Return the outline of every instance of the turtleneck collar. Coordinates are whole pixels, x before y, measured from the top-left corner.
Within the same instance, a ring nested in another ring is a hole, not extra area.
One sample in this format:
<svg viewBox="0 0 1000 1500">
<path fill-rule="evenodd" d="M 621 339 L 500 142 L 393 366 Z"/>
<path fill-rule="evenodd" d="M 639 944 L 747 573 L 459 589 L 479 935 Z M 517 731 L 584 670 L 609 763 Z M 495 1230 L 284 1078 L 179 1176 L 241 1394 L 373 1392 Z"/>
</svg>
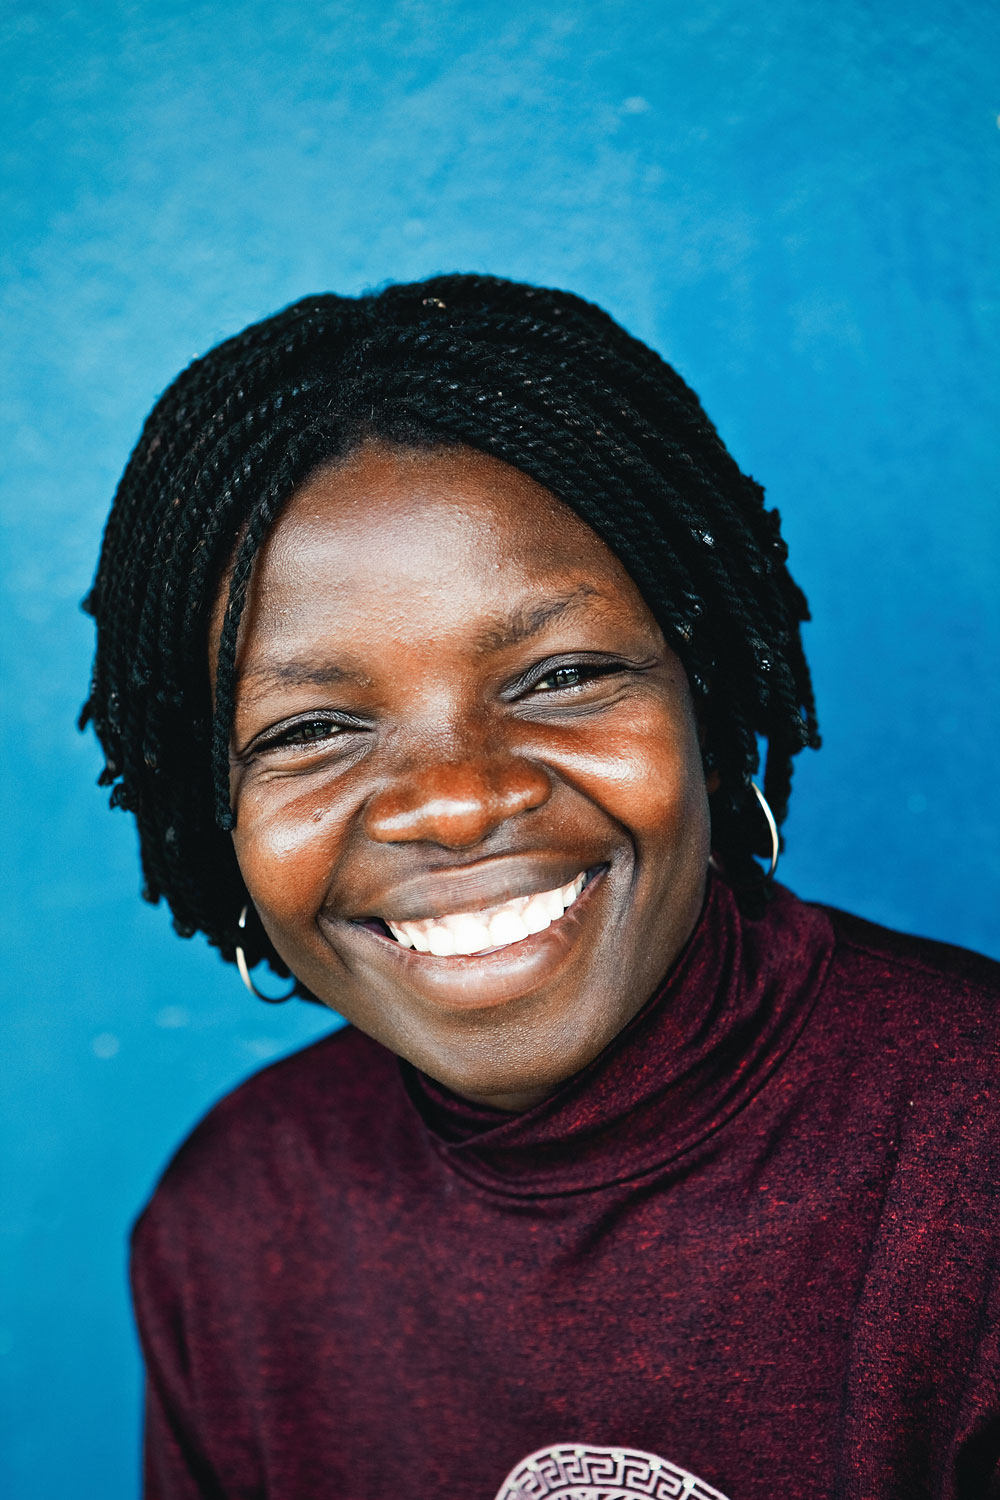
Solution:
<svg viewBox="0 0 1000 1500">
<path fill-rule="evenodd" d="M 468 1102 L 404 1063 L 404 1081 L 441 1157 L 453 1170 L 482 1187 L 511 1196 L 538 1197 L 593 1190 L 637 1177 L 678 1157 L 722 1125 L 757 1092 L 799 1035 L 820 990 L 834 945 L 827 916 L 779 886 L 761 919 L 743 917 L 728 886 L 711 871 L 705 906 L 686 947 L 655 994 L 603 1052 L 536 1107 L 515 1116 Z"/>
</svg>

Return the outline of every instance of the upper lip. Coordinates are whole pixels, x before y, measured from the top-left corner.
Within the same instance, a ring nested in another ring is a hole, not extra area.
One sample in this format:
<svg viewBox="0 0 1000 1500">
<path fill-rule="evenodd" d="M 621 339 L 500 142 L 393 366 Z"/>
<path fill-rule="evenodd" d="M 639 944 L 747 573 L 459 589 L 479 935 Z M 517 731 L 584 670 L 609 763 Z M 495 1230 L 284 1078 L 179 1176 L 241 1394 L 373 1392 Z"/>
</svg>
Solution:
<svg viewBox="0 0 1000 1500">
<path fill-rule="evenodd" d="M 395 882 L 357 913 L 353 920 L 379 919 L 405 922 L 475 911 L 499 905 L 518 896 L 530 896 L 563 886 L 591 867 L 578 856 L 536 853 L 532 855 L 506 856 L 439 871 L 423 871 L 409 878 Z"/>
</svg>

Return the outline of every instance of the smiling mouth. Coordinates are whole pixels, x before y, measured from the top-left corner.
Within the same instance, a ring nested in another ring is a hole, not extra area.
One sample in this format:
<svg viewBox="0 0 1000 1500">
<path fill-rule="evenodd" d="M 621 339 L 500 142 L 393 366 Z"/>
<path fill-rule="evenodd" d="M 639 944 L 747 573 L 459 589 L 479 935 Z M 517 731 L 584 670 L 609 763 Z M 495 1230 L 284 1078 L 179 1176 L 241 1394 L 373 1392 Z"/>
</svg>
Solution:
<svg viewBox="0 0 1000 1500">
<path fill-rule="evenodd" d="M 437 957 L 465 956 L 495 951 L 515 944 L 546 929 L 561 918 L 587 885 L 591 873 L 585 871 L 564 885 L 548 891 L 513 898 L 500 904 L 476 910 L 404 921 L 381 920 L 364 924 L 392 937 L 400 946 Z"/>
</svg>

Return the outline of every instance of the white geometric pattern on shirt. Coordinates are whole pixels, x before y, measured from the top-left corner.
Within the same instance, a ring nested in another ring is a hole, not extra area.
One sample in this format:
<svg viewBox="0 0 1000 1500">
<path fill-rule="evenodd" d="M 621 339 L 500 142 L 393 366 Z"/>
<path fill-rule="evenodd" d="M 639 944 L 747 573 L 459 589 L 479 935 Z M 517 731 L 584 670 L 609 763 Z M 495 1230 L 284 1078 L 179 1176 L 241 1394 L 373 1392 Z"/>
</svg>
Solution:
<svg viewBox="0 0 1000 1500">
<path fill-rule="evenodd" d="M 628 1448 L 564 1444 L 539 1450 L 518 1464 L 505 1481 L 498 1494 L 496 1500 L 579 1500 L 726 1500 L 725 1496 L 689 1472 L 653 1454 Z"/>
</svg>

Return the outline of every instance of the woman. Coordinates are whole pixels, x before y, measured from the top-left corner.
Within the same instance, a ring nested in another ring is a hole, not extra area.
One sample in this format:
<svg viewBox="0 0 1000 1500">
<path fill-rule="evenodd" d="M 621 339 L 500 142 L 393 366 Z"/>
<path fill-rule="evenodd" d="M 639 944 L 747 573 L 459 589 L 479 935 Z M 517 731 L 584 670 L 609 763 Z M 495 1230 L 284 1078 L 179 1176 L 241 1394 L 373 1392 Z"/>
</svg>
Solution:
<svg viewBox="0 0 1000 1500">
<path fill-rule="evenodd" d="M 201 930 L 244 975 L 262 961 L 353 1024 L 251 1079 L 209 1114 L 168 1170 L 134 1234 L 134 1290 L 148 1370 L 147 1493 L 150 1497 L 427 1497 L 612 1496 L 981 1497 L 1000 1495 L 995 1066 L 997 966 L 798 901 L 771 880 L 796 751 L 819 740 L 799 628 L 807 607 L 787 570 L 779 525 L 676 373 L 596 309 L 569 294 L 459 275 L 352 299 L 313 297 L 223 344 L 185 372 L 155 407 L 119 488 L 91 601 L 99 645 L 88 708 L 105 750 L 112 800 L 137 816 L 148 899 L 167 898 L 181 934 Z"/>
</svg>

